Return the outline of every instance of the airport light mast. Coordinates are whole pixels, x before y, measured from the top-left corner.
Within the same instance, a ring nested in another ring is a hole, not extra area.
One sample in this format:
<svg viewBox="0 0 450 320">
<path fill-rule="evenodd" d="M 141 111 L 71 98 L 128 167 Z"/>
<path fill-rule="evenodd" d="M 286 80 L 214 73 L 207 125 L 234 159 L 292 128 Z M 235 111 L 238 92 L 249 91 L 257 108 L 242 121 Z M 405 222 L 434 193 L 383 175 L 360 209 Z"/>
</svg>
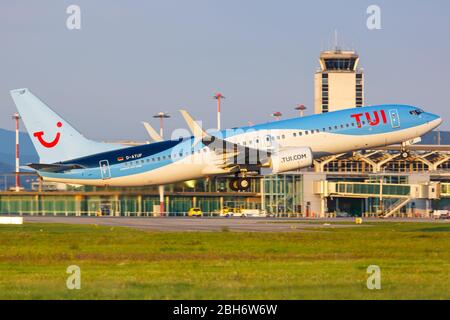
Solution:
<svg viewBox="0 0 450 320">
<path fill-rule="evenodd" d="M 152 117 L 155 118 L 159 118 L 160 120 L 160 136 L 163 140 L 164 136 L 164 119 L 170 118 L 170 115 L 167 113 L 163 112 L 159 112 Z M 159 189 L 160 207 L 160 214 L 163 215 L 164 215 L 165 211 L 164 204 L 164 185 L 161 185 L 157 188 Z"/>
<path fill-rule="evenodd" d="M 20 116 L 17 112 L 12 115 L 12 119 L 15 120 L 15 136 L 16 140 L 15 155 L 15 190 L 16 192 L 20 191 L 20 185 L 19 166 L 20 162 L 19 161 L 19 121 L 21 118 Z"/>
<path fill-rule="evenodd" d="M 270 115 L 276 119 L 276 121 L 279 121 L 282 115 L 282 113 L 278 111 L 275 112 Z"/>
<path fill-rule="evenodd" d="M 298 104 L 294 109 L 298 111 L 300 111 L 300 117 L 303 117 L 304 116 L 304 112 L 307 108 L 302 104 Z"/>
<path fill-rule="evenodd" d="M 216 93 L 213 98 L 217 100 L 217 129 L 220 130 L 221 130 L 221 99 L 222 99 L 226 98 L 220 93 Z"/>
<path fill-rule="evenodd" d="M 163 137 L 164 119 L 169 117 L 170 119 L 170 115 L 167 113 L 163 112 L 159 112 L 152 117 L 155 118 L 159 118 L 160 120 L 160 135 L 162 139 Z"/>
</svg>

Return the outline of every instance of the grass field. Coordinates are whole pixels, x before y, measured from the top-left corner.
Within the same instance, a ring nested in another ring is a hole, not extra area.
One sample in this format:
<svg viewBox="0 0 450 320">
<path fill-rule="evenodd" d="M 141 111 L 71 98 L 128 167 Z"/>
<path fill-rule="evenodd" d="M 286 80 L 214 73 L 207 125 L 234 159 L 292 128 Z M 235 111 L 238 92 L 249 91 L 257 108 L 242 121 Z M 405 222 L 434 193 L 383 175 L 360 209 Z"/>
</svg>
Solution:
<svg viewBox="0 0 450 320">
<path fill-rule="evenodd" d="M 450 299 L 450 223 L 409 223 L 375 222 L 356 228 L 319 229 L 317 225 L 311 224 L 311 232 L 269 233 L 207 232 L 199 233 L 171 233 L 139 231 L 134 229 L 76 225 L 38 224 L 27 224 L 20 226 L 0 226 L 0 299 Z M 81 268 L 81 290 L 66 289 L 66 267 L 74 264 Z M 374 264 L 381 267 L 381 290 L 366 289 L 367 266 Z"/>
</svg>

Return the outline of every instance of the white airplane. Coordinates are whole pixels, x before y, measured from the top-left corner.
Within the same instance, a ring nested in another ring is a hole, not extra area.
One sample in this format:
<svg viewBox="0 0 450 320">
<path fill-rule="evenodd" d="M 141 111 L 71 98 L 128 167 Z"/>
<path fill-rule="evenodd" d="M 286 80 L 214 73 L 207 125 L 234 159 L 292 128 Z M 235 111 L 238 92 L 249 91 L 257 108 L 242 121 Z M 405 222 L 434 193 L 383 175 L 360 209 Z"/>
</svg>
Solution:
<svg viewBox="0 0 450 320">
<path fill-rule="evenodd" d="M 192 118 L 186 111 L 180 110 L 194 135 L 190 137 L 162 141 L 157 133 L 151 128 L 149 132 L 157 142 L 129 147 L 92 141 L 82 135 L 35 96 L 27 89 L 15 89 L 11 94 L 40 158 L 40 163 L 29 164 L 43 180 L 73 184 L 104 186 L 131 186 L 160 185 L 201 178 L 222 175 L 235 175 L 229 186 L 234 190 L 247 190 L 250 186 L 251 180 L 248 175 L 255 172 L 260 172 L 261 168 L 271 168 L 273 173 L 278 173 L 295 170 L 311 166 L 315 158 L 327 155 L 337 154 L 362 149 L 366 149 L 411 141 L 416 142 L 421 136 L 439 126 L 442 121 L 440 117 L 413 106 L 392 104 L 357 108 L 236 128 L 207 134 Z"/>
</svg>

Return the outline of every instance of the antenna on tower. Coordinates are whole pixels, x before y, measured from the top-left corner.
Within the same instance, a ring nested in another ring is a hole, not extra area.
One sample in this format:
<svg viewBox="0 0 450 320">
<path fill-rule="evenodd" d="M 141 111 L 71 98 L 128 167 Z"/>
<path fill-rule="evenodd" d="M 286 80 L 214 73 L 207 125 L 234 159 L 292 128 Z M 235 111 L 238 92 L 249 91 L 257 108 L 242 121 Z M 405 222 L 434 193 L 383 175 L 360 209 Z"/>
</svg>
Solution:
<svg viewBox="0 0 450 320">
<path fill-rule="evenodd" d="M 338 51 L 339 50 L 338 43 L 338 32 L 336 28 L 334 31 L 334 47 L 335 51 Z"/>
</svg>

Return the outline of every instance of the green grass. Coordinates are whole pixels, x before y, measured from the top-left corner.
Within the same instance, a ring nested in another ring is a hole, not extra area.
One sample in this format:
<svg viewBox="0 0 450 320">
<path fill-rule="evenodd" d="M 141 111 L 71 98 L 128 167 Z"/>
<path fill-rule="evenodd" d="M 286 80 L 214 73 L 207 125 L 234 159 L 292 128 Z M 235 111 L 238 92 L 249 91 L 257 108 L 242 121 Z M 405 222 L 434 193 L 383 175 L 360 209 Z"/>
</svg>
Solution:
<svg viewBox="0 0 450 320">
<path fill-rule="evenodd" d="M 450 299 L 450 225 L 446 223 L 402 223 L 380 222 L 367 224 L 361 228 L 321 228 L 316 224 L 311 224 L 311 232 L 271 233 L 203 232 L 170 233 L 141 231 L 127 228 L 52 224 L 26 224 L 22 226 L 0 226 L 0 299 L 232 299 Z M 81 290 L 67 290 L 66 285 L 66 267 L 73 264 L 81 267 Z M 381 290 L 368 290 L 366 267 L 373 264 L 381 267 Z"/>
</svg>

